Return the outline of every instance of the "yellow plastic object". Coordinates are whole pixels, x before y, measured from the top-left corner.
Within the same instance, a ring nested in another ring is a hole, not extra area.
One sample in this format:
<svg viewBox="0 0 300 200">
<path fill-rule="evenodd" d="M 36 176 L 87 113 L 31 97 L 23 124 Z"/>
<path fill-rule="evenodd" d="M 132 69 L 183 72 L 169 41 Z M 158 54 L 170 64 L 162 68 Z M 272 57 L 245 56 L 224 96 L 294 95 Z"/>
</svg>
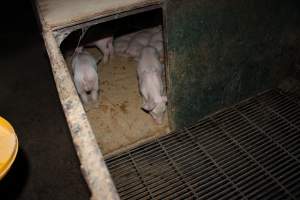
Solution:
<svg viewBox="0 0 300 200">
<path fill-rule="evenodd" d="M 13 128 L 4 118 L 0 117 L 0 180 L 3 178 L 10 168 L 16 157 L 18 149 L 18 140 Z"/>
</svg>

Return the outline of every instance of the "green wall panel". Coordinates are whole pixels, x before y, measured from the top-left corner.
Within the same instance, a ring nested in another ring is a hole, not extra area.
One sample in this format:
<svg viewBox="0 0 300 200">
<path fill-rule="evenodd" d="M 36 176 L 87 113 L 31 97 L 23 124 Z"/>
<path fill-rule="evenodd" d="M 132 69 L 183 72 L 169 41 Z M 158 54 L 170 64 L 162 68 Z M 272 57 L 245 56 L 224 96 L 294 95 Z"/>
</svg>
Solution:
<svg viewBox="0 0 300 200">
<path fill-rule="evenodd" d="M 193 123 L 206 115 L 226 106 L 236 103 L 240 100 L 277 85 L 279 81 L 292 73 L 299 60 L 300 34 L 300 7 L 298 1 L 236 0 L 168 0 L 165 5 L 165 26 L 168 62 L 168 78 L 169 114 L 173 128 L 179 128 Z"/>
</svg>

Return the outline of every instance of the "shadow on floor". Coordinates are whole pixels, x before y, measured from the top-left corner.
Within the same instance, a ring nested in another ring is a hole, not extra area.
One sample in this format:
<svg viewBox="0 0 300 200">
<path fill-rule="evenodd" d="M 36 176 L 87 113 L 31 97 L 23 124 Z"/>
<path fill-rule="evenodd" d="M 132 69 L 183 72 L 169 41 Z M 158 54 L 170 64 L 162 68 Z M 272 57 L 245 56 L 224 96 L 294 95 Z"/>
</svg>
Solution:
<svg viewBox="0 0 300 200">
<path fill-rule="evenodd" d="M 0 34 L 0 42 L 2 47 L 0 49 L 0 115 L 8 120 L 14 128 L 18 136 L 20 148 L 16 160 L 8 174 L 0 183 L 1 200 L 4 194 L 5 196 L 4 200 L 16 199 L 21 200 L 34 200 L 43 199 L 64 200 L 68 199 L 85 200 L 89 199 L 89 192 L 80 172 L 79 164 L 66 121 L 59 100 L 52 74 L 49 62 L 41 36 L 38 29 L 35 17 L 31 8 L 30 2 L 20 0 L 18 8 L 13 5 L 7 7 L 7 9 L 12 9 L 19 14 L 16 16 L 6 17 L 7 26 Z"/>
<path fill-rule="evenodd" d="M 29 166 L 28 159 L 23 149 L 22 148 L 18 150 L 18 153 L 15 161 L 10 170 L 3 179 L 0 183 L 0 192 L 1 194 L 6 193 L 6 196 L 10 199 L 18 199 L 18 198 L 22 192 L 25 185 L 28 180 L 29 173 Z"/>
</svg>

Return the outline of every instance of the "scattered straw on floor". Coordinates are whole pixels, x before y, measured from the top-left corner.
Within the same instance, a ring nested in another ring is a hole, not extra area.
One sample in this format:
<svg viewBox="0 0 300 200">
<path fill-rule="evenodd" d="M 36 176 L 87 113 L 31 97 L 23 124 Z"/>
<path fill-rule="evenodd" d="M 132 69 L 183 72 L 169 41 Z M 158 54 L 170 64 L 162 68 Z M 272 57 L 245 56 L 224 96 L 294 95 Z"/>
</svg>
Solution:
<svg viewBox="0 0 300 200">
<path fill-rule="evenodd" d="M 99 73 L 100 95 L 98 108 L 92 108 L 87 111 L 87 115 L 103 154 L 109 154 L 120 149 L 130 146 L 142 140 L 149 138 L 157 137 L 166 133 L 169 131 L 167 118 L 166 114 L 164 123 L 161 125 L 156 125 L 151 116 L 140 109 L 141 105 L 141 97 L 138 90 L 138 83 L 136 73 L 136 62 L 130 59 L 115 56 L 109 63 L 104 65 L 100 64 L 98 70 Z M 88 50 L 96 57 L 99 57 L 99 53 L 93 49 Z"/>
</svg>

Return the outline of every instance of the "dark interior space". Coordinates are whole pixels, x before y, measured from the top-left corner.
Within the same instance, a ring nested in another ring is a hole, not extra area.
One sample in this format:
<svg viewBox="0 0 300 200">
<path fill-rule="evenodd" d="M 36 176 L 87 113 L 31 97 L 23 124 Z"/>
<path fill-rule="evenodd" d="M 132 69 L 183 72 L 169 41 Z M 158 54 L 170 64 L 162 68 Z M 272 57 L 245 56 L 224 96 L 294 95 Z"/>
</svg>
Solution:
<svg viewBox="0 0 300 200">
<path fill-rule="evenodd" d="M 115 38 L 120 36 L 126 34 L 139 31 L 148 28 L 157 26 L 162 24 L 162 9 L 155 9 L 149 11 L 136 14 L 105 22 L 92 26 L 91 25 L 80 41 L 80 45 L 85 45 L 96 40 L 109 36 L 113 35 Z M 80 37 L 82 34 L 82 30 L 76 30 L 70 34 L 62 43 L 60 47 L 63 53 L 68 50 L 73 50 L 75 49 Z"/>
<path fill-rule="evenodd" d="M 0 115 L 6 119 L 12 124 L 19 139 L 19 151 L 16 159 L 11 169 L 5 177 L 0 182 L 0 189 L 1 199 L 6 200 L 15 199 L 26 200 L 51 199 L 55 200 L 76 199 L 89 199 L 89 191 L 80 173 L 79 162 L 74 149 L 66 121 L 59 100 L 47 54 L 44 45 L 36 20 L 33 10 L 29 1 L 24 0 L 16 2 L 6 3 L 5 9 L 12 11 L 8 14 L 2 13 L 2 28 L 0 35 L 1 46 L 0 61 L 1 70 L 0 77 Z"/>
</svg>

